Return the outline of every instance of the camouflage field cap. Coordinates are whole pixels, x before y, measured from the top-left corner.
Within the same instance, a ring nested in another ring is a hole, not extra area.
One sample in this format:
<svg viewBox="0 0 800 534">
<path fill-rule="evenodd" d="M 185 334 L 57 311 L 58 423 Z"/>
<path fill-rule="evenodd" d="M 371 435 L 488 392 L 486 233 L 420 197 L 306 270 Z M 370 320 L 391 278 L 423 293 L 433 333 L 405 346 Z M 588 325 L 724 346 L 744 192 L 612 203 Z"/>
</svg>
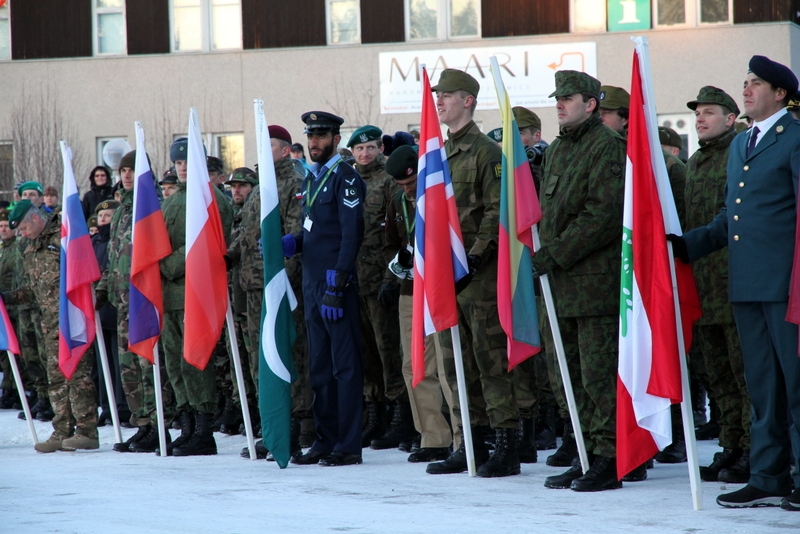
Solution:
<svg viewBox="0 0 800 534">
<path fill-rule="evenodd" d="M 213 156 L 207 156 L 207 170 L 210 172 L 214 171 L 220 173 L 222 173 L 224 169 L 224 165 L 221 159 Z"/>
<path fill-rule="evenodd" d="M 346 146 L 351 147 L 358 144 L 366 143 L 372 141 L 380 141 L 382 137 L 382 132 L 378 127 L 371 125 L 365 125 L 354 131 L 349 140 Z"/>
<path fill-rule="evenodd" d="M 516 106 L 512 108 L 518 128 L 532 127 L 541 130 L 541 120 L 534 112 L 524 107 Z"/>
<path fill-rule="evenodd" d="M 611 110 L 616 110 L 621 108 L 630 109 L 630 94 L 625 89 L 618 87 L 605 85 L 600 87 L 599 98 L 599 108 Z"/>
<path fill-rule="evenodd" d="M 418 169 L 418 162 L 419 156 L 417 151 L 414 147 L 407 145 L 402 145 L 394 150 L 386 163 L 386 171 L 396 180 L 404 180 L 416 174 Z"/>
<path fill-rule="evenodd" d="M 11 228 L 17 228 L 24 218 L 27 213 L 33 205 L 30 200 L 24 199 L 17 202 L 14 207 L 9 216 L 8 220 Z"/>
<path fill-rule="evenodd" d="M 24 191 L 29 190 L 34 190 L 38 192 L 40 196 L 44 194 L 43 186 L 38 182 L 34 181 L 27 181 L 19 186 L 17 192 L 21 196 Z"/>
<path fill-rule="evenodd" d="M 711 86 L 703 86 L 700 90 L 695 100 L 688 102 L 687 107 L 692 110 L 696 110 L 698 104 L 717 104 L 723 106 L 736 115 L 740 114 L 740 111 L 734 99 L 724 91 L 718 88 Z"/>
<path fill-rule="evenodd" d="M 555 83 L 556 87 L 555 91 L 550 94 L 549 97 L 567 96 L 572 94 L 584 92 L 599 96 L 601 84 L 597 79 L 585 73 L 572 70 L 563 70 L 555 72 Z"/>
<path fill-rule="evenodd" d="M 244 183 L 249 184 L 254 186 L 259 184 L 258 177 L 256 173 L 252 169 L 245 167 L 241 167 L 234 170 L 231 174 L 229 178 L 226 183 L 230 184 L 235 183 Z"/>
<path fill-rule="evenodd" d="M 463 71 L 455 69 L 446 69 L 441 72 L 438 83 L 430 89 L 434 92 L 453 92 L 459 90 L 464 90 L 475 97 L 479 94 L 480 85 L 478 81 L 471 75 Z"/>
<path fill-rule="evenodd" d="M 492 130 L 487 133 L 487 136 L 498 143 L 501 143 L 503 139 L 503 129 L 504 128 L 500 127 Z"/>
<path fill-rule="evenodd" d="M 10 212 L 6 209 L 0 209 L 0 221 L 8 221 Z"/>
<path fill-rule="evenodd" d="M 98 214 L 103 210 L 110 209 L 118 209 L 120 206 L 120 202 L 113 200 L 106 200 L 97 205 L 95 209 L 95 213 Z"/>
<path fill-rule="evenodd" d="M 660 144 L 668 146 L 675 147 L 681 149 L 683 146 L 682 138 L 680 136 L 676 131 L 671 128 L 663 126 L 658 127 L 659 136 L 659 140 Z"/>
</svg>

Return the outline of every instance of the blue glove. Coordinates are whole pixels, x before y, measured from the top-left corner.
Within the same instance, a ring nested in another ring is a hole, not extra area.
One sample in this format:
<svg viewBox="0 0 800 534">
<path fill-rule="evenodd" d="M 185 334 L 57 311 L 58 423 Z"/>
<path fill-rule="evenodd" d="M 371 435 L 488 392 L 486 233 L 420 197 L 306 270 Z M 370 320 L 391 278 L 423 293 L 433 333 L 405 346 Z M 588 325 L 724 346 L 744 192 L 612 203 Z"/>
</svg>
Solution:
<svg viewBox="0 0 800 534">
<path fill-rule="evenodd" d="M 328 287 L 323 297 L 320 310 L 323 318 L 334 323 L 342 319 L 344 315 L 344 291 L 350 282 L 350 275 L 345 273 L 334 270 L 327 270 L 326 275 L 326 281 Z"/>
<path fill-rule="evenodd" d="M 296 251 L 296 241 L 294 236 L 290 234 L 282 236 L 282 246 L 284 255 L 286 258 L 290 258 L 295 255 Z M 259 238 L 259 251 L 261 251 L 261 241 Z"/>
</svg>

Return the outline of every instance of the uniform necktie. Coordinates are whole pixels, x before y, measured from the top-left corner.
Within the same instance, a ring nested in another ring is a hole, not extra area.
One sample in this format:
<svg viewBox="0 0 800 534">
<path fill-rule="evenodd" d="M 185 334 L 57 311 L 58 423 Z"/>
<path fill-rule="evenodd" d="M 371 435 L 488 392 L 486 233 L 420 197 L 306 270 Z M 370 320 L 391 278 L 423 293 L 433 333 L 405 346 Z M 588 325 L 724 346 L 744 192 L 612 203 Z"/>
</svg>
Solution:
<svg viewBox="0 0 800 534">
<path fill-rule="evenodd" d="M 750 138 L 747 149 L 747 157 L 750 157 L 756 145 L 757 137 L 760 131 L 759 128 L 754 126 L 751 132 Z"/>
</svg>

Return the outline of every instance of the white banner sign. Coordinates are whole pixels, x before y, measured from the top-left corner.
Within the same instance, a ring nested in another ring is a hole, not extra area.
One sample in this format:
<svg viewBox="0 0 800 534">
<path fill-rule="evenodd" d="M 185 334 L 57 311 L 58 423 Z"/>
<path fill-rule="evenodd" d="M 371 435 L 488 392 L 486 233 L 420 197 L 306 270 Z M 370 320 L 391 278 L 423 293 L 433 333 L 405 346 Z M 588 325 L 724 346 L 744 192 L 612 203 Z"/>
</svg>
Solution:
<svg viewBox="0 0 800 534">
<path fill-rule="evenodd" d="M 478 109 L 498 109 L 497 100 L 489 67 L 489 57 L 497 56 L 508 93 L 512 104 L 528 107 L 551 107 L 555 101 L 547 96 L 555 90 L 554 73 L 558 70 L 573 70 L 582 71 L 596 77 L 596 42 L 581 42 L 577 43 L 430 50 L 386 52 L 379 55 L 379 65 L 382 114 L 421 112 L 421 93 L 420 66 L 424 64 L 428 71 L 432 86 L 436 85 L 441 71 L 447 67 L 466 71 L 478 80 L 481 86 L 478 98 Z"/>
</svg>

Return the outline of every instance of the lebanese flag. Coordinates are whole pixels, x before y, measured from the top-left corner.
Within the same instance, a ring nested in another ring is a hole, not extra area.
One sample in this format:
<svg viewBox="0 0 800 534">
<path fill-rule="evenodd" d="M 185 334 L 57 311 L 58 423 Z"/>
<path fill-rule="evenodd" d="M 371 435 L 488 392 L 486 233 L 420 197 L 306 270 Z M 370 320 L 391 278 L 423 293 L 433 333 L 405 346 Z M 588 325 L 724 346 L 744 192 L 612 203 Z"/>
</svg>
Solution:
<svg viewBox="0 0 800 534">
<path fill-rule="evenodd" d="M 678 341 L 678 327 L 666 233 L 682 234 L 659 143 L 649 75 L 649 65 L 642 59 L 641 42 L 634 53 L 630 109 L 623 228 L 618 379 L 617 390 L 617 474 L 620 479 L 672 442 L 670 405 L 682 401 L 681 368 Z M 683 296 L 681 310 L 683 330 L 686 347 L 690 346 L 692 325 L 701 314 L 690 266 L 676 260 L 675 265 L 679 294 Z"/>
<path fill-rule="evenodd" d="M 226 266 L 224 256 L 227 251 L 218 208 L 212 186 L 208 177 L 207 162 L 200 132 L 196 109 L 191 107 L 188 132 L 186 207 L 186 233 L 184 359 L 192 365 L 202 370 L 207 366 L 214 348 L 220 337 L 228 303 Z"/>
</svg>

